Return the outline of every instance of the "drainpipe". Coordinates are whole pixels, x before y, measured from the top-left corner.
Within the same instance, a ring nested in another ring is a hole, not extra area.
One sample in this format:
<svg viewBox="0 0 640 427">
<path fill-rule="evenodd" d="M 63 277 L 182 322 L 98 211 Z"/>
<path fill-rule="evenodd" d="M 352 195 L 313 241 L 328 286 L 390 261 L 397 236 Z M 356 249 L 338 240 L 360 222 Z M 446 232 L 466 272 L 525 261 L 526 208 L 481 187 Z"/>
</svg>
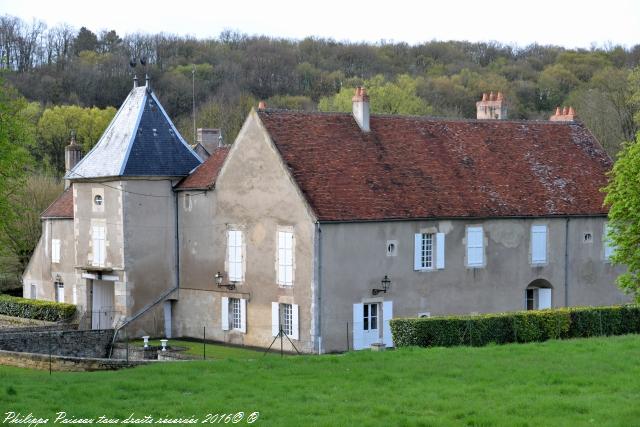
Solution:
<svg viewBox="0 0 640 427">
<path fill-rule="evenodd" d="M 565 307 L 569 307 L 569 274 L 568 270 L 569 260 L 569 226 L 570 218 L 567 216 L 565 224 L 565 245 L 564 268 L 564 287 Z"/>
<path fill-rule="evenodd" d="M 322 237 L 320 223 L 316 221 L 317 254 L 317 285 L 316 308 L 316 325 L 317 347 L 318 354 L 321 354 L 322 350 L 322 305 L 321 303 L 322 299 L 321 295 L 322 273 Z"/>
</svg>

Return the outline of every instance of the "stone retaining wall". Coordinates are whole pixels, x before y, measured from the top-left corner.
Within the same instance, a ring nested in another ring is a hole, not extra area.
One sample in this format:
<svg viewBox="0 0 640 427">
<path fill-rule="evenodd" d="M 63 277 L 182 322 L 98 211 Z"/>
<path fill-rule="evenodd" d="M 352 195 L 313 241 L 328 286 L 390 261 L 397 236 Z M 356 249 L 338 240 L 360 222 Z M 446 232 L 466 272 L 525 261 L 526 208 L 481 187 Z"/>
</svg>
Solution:
<svg viewBox="0 0 640 427">
<path fill-rule="evenodd" d="M 52 354 L 58 356 L 93 358 L 100 358 L 107 357 L 114 333 L 112 329 L 104 330 L 69 331 L 23 332 L 0 332 L 0 350 L 15 352 L 46 354 Z"/>
<path fill-rule="evenodd" d="M 142 365 L 154 362 L 146 361 L 131 361 L 127 362 L 123 360 L 94 358 L 70 357 L 66 356 L 51 356 L 51 369 L 54 371 L 85 371 L 108 370 L 113 370 Z M 50 365 L 50 360 L 48 355 L 30 353 L 16 352 L 0 350 L 0 364 L 3 365 L 42 370 L 48 370 Z"/>
</svg>

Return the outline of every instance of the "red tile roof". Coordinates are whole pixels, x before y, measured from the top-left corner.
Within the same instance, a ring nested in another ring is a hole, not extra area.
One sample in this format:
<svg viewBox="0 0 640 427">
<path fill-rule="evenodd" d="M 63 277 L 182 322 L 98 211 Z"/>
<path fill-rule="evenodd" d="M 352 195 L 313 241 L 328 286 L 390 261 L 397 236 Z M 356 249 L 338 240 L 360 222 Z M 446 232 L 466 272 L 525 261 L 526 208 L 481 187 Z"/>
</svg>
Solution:
<svg viewBox="0 0 640 427">
<path fill-rule="evenodd" d="M 73 201 L 73 197 L 72 186 L 69 186 L 46 210 L 42 213 L 41 218 L 74 218 Z"/>
<path fill-rule="evenodd" d="M 350 114 L 330 113 L 309 113 L 267 110 L 257 112 L 319 220 L 333 221 L 427 218 L 583 215 L 604 215 L 602 187 L 606 184 L 606 173 L 613 163 L 583 123 L 557 123 L 545 121 L 451 120 L 417 117 L 372 115 L 370 133 L 362 132 Z"/>
<path fill-rule="evenodd" d="M 213 188 L 219 172 L 229 151 L 229 147 L 221 147 L 214 151 L 206 161 L 200 165 L 188 176 L 181 181 L 175 188 L 178 190 L 209 189 Z"/>
</svg>

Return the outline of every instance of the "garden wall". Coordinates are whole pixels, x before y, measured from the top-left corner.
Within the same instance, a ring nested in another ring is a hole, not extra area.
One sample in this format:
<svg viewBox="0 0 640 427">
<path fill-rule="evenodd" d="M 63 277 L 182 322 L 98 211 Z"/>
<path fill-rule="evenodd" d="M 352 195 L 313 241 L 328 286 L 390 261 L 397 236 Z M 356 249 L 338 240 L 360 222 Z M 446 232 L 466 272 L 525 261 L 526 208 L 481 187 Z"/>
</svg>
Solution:
<svg viewBox="0 0 640 427">
<path fill-rule="evenodd" d="M 94 358 L 108 357 L 109 350 L 113 337 L 114 332 L 111 328 L 104 330 L 64 331 L 14 332 L 0 332 L 0 350 L 16 352 L 44 354 L 51 354 L 59 356 Z"/>
</svg>

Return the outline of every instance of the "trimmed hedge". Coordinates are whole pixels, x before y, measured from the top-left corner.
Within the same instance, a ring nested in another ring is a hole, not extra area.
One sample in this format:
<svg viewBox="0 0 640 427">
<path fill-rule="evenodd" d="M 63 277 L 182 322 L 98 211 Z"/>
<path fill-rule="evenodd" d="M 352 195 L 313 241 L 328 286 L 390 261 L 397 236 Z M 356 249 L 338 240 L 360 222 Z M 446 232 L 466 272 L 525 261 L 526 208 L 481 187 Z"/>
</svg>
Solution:
<svg viewBox="0 0 640 427">
<path fill-rule="evenodd" d="M 76 306 L 71 304 L 59 303 L 42 300 L 35 300 L 5 295 L 0 295 L 0 314 L 4 315 L 55 322 L 60 321 L 69 320 L 76 314 Z"/>
<path fill-rule="evenodd" d="M 636 305 L 603 307 L 579 307 L 466 316 L 449 316 L 443 317 L 392 319 L 390 323 L 395 347 L 414 346 L 454 346 L 461 345 L 482 346 L 492 343 L 500 344 L 518 342 L 534 342 L 555 339 L 609 335 L 619 335 L 631 333 L 640 333 L 640 306 Z"/>
</svg>

